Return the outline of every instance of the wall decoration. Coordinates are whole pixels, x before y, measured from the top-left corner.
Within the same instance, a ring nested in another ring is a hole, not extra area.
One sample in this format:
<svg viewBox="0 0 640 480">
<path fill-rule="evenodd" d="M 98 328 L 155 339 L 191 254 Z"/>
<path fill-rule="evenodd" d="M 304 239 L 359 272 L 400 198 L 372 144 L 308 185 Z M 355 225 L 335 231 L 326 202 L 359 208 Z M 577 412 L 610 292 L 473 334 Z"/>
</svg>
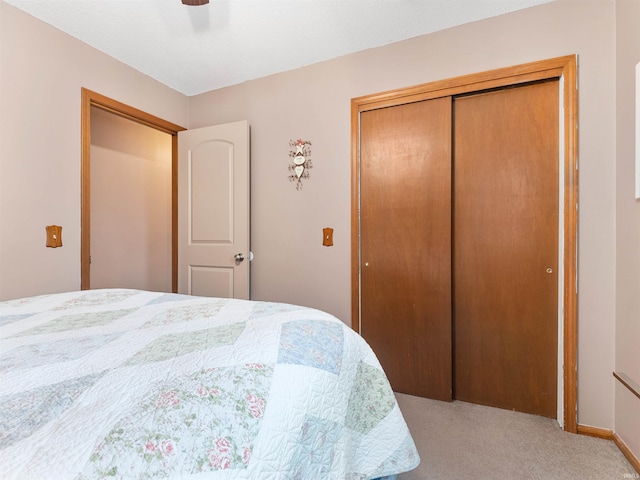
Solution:
<svg viewBox="0 0 640 480">
<path fill-rule="evenodd" d="M 312 165 L 310 157 L 311 153 L 310 149 L 311 145 L 311 141 L 298 139 L 299 140 L 290 140 L 289 144 L 292 149 L 289 153 L 289 155 L 293 160 L 293 164 L 290 164 L 288 168 L 290 173 L 289 178 L 290 181 L 296 182 L 296 189 L 299 190 L 302 188 L 302 180 L 310 178 L 309 171 L 312 167 Z"/>
</svg>

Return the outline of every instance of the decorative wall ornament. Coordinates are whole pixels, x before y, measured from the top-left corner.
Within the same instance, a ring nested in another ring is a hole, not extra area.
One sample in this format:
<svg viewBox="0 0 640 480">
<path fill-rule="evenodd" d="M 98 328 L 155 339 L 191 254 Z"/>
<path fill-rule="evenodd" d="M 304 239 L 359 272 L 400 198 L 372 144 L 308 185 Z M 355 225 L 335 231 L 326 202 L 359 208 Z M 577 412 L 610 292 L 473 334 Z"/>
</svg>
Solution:
<svg viewBox="0 0 640 480">
<path fill-rule="evenodd" d="M 302 180 L 310 177 L 309 171 L 312 167 L 312 163 L 310 157 L 311 153 L 310 149 L 311 145 L 311 141 L 298 139 L 299 140 L 290 140 L 289 144 L 292 149 L 289 153 L 289 155 L 293 160 L 293 164 L 290 164 L 288 168 L 291 173 L 288 177 L 290 181 L 296 182 L 296 189 L 299 190 L 302 188 Z"/>
</svg>

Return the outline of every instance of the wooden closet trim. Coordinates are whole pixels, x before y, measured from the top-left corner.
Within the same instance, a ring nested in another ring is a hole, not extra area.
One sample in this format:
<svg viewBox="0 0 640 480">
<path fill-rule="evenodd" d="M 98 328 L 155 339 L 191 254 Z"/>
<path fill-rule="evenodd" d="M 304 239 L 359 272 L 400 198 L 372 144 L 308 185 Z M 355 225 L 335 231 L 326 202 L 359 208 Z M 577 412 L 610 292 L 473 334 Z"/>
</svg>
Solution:
<svg viewBox="0 0 640 480">
<path fill-rule="evenodd" d="M 91 107 L 93 106 L 171 135 L 172 139 L 172 184 L 171 188 L 172 218 L 171 222 L 172 238 L 172 292 L 177 293 L 178 261 L 178 225 L 177 218 L 178 208 L 177 201 L 178 136 L 178 132 L 187 129 L 90 90 L 82 87 L 81 92 L 81 290 L 90 289 L 90 191 Z"/>
<path fill-rule="evenodd" d="M 547 79 L 562 78 L 563 98 L 563 121 L 564 131 L 560 133 L 564 143 L 564 288 L 563 294 L 564 316 L 563 320 L 564 388 L 564 430 L 577 434 L 577 327 L 578 311 L 577 296 L 578 160 L 578 116 L 577 55 L 570 55 L 477 73 L 359 97 L 351 99 L 351 229 L 352 329 L 360 331 L 360 296 L 359 271 L 360 261 L 359 238 L 359 200 L 360 196 L 359 161 L 359 120 L 361 112 L 445 96 L 450 96 Z"/>
</svg>

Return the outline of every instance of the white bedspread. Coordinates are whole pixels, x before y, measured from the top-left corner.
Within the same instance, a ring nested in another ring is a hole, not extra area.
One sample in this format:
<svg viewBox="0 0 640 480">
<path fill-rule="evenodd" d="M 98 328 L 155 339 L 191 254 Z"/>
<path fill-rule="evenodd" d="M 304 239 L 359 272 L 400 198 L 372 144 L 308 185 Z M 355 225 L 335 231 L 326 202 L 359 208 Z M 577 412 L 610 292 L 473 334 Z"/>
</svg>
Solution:
<svg viewBox="0 0 640 480">
<path fill-rule="evenodd" d="M 117 478 L 298 479 L 371 479 L 414 469 L 419 462 L 418 454 L 386 378 L 374 354 L 362 338 L 337 319 L 321 311 L 285 304 L 207 298 L 120 289 L 110 289 L 47 295 L 0 303 L 0 478 L 21 480 Z"/>
</svg>

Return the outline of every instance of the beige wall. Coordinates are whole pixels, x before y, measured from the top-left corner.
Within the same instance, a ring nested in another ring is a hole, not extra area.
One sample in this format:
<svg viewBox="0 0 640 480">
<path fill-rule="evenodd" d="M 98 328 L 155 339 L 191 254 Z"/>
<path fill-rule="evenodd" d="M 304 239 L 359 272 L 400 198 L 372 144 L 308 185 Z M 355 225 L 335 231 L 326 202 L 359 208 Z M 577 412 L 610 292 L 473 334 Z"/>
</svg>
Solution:
<svg viewBox="0 0 640 480">
<path fill-rule="evenodd" d="M 190 99 L 190 128 L 248 118 L 252 129 L 252 249 L 256 255 L 252 270 L 253 298 L 298 302 L 325 309 L 349 323 L 350 312 L 350 99 L 357 96 L 528 62 L 570 54 L 579 54 L 580 197 L 579 232 L 579 423 L 612 429 L 614 416 L 614 385 L 613 380 L 616 265 L 615 219 L 615 2 L 598 0 L 561 0 L 551 3 L 382 47 L 196 96 Z M 312 175 L 300 192 L 287 180 L 288 140 L 298 138 L 312 141 Z M 334 227 L 334 247 L 321 247 L 321 231 L 326 226 Z"/>
<path fill-rule="evenodd" d="M 186 97 L 13 7 L 0 1 L 0 116 L 0 299 L 80 289 L 80 113 L 81 87 L 85 87 L 179 125 L 187 125 L 188 103 Z M 63 248 L 45 248 L 45 226 L 52 224 L 62 225 Z"/>
<path fill-rule="evenodd" d="M 605 428 L 621 427 L 630 414 L 622 396 L 616 413 L 614 367 L 637 372 L 638 313 L 638 205 L 631 197 L 630 166 L 624 152 L 633 148 L 625 129 L 616 136 L 616 122 L 626 118 L 620 98 L 616 104 L 615 86 L 625 89 L 623 95 L 633 94 L 616 82 L 616 3 L 612 0 L 559 0 L 555 2 L 196 96 L 187 99 L 59 32 L 2 3 L 0 191 L 0 299 L 79 288 L 80 86 L 84 86 L 170 121 L 194 127 L 245 119 L 252 125 L 252 248 L 255 254 L 252 270 L 252 298 L 293 302 L 324 309 L 350 322 L 350 98 L 491 69 L 570 54 L 579 54 L 580 195 L 579 226 L 579 423 Z M 312 141 L 312 175 L 299 192 L 288 180 L 289 140 L 300 138 Z M 44 226 L 52 223 L 63 224 L 63 249 L 44 248 Z M 635 31 L 626 15 L 617 19 L 625 42 Z M 334 227 L 334 247 L 323 247 L 321 236 L 323 227 Z M 627 14 L 636 12 L 627 0 L 618 1 Z M 636 51 L 624 54 L 626 63 L 635 55 Z"/>
<path fill-rule="evenodd" d="M 90 282 L 91 288 L 132 288 L 155 291 L 172 292 L 171 235 L 172 207 L 171 202 L 171 181 L 172 139 L 171 135 L 105 111 L 96 107 L 91 107 L 91 249 L 91 265 Z"/>
<path fill-rule="evenodd" d="M 640 383 L 640 200 L 635 200 L 635 170 L 634 159 L 638 141 L 635 137 L 636 122 L 640 120 L 640 111 L 636 113 L 635 66 L 640 60 L 640 2 L 636 0 L 618 0 L 616 15 L 616 41 L 617 45 L 616 66 L 616 218 L 616 346 L 615 369 L 631 378 L 636 384 Z M 615 430 L 636 455 L 640 458 L 640 400 L 622 385 L 617 382 L 615 400 Z"/>
</svg>

